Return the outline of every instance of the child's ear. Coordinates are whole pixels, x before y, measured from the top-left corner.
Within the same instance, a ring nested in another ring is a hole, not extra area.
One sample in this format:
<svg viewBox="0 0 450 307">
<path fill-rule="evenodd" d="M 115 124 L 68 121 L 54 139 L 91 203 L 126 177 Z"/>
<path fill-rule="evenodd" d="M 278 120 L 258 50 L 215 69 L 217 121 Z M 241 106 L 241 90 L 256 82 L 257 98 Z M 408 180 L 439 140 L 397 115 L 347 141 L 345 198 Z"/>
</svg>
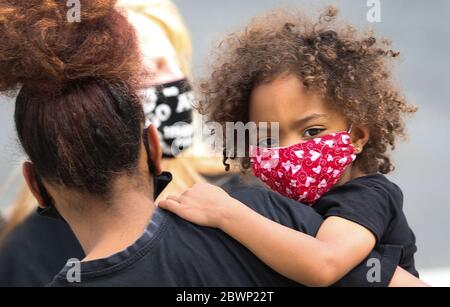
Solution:
<svg viewBox="0 0 450 307">
<path fill-rule="evenodd" d="M 351 135 L 352 142 L 356 149 L 357 154 L 360 154 L 363 150 L 368 141 L 370 136 L 370 132 L 368 127 L 358 126 L 354 126 L 352 130 Z"/>
</svg>

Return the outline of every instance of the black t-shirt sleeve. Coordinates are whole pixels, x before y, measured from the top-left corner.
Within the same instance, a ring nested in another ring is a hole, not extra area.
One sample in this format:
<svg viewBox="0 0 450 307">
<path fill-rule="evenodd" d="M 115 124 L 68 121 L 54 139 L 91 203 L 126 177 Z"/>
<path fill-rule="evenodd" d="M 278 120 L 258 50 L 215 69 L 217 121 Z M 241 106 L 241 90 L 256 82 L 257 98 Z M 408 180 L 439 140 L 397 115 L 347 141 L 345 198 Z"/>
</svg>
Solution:
<svg viewBox="0 0 450 307">
<path fill-rule="evenodd" d="M 234 198 L 240 201 L 260 214 L 280 224 L 307 234 L 312 236 L 316 235 L 324 219 L 316 212 L 312 208 L 299 203 L 289 198 L 281 196 L 280 194 L 270 191 L 264 188 L 255 187 L 242 190 L 229 194 Z"/>
<path fill-rule="evenodd" d="M 308 206 L 301 204 L 294 200 L 284 197 L 277 193 L 261 188 L 251 188 L 236 193 L 232 193 L 231 196 L 237 199 L 261 214 L 270 219 L 283 225 L 315 237 L 323 221 L 323 219 L 315 210 Z M 400 261 L 402 250 L 400 246 L 377 246 L 363 262 L 355 268 L 334 286 L 357 287 L 384 287 L 388 286 Z M 372 259 L 376 259 L 380 264 L 381 271 L 379 280 L 375 282 L 368 279 L 367 275 L 370 269 L 367 262 Z"/>
<path fill-rule="evenodd" d="M 385 186 L 362 180 L 355 180 L 344 185 L 336 187 L 326 194 L 315 204 L 314 209 L 325 218 L 333 216 L 339 217 L 350 220 L 363 226 L 372 232 L 375 236 L 378 243 L 379 243 L 395 213 L 391 205 L 392 201 L 391 197 L 400 197 L 401 191 L 393 185 L 389 188 Z"/>
</svg>

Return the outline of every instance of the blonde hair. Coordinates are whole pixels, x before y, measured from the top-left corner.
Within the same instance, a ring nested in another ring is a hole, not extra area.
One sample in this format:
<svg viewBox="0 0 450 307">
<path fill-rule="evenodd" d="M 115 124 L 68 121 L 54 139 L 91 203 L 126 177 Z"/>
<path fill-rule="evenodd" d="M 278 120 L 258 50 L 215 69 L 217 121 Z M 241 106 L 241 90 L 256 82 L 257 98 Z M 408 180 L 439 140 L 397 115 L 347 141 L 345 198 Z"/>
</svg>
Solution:
<svg viewBox="0 0 450 307">
<path fill-rule="evenodd" d="M 192 56 L 192 44 L 189 32 L 182 17 L 174 3 L 169 0 L 121 0 L 117 4 L 124 8 L 143 15 L 159 25 L 166 35 L 174 49 L 177 55 L 180 68 L 185 75 L 189 77 L 191 75 L 190 68 L 190 64 Z"/>
</svg>

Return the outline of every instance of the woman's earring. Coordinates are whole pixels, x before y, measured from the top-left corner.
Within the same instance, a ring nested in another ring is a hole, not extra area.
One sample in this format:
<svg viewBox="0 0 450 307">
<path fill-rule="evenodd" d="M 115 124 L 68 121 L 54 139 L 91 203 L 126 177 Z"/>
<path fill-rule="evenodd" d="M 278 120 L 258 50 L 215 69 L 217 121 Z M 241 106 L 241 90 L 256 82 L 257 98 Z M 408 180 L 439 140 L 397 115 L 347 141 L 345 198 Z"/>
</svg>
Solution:
<svg viewBox="0 0 450 307">
<path fill-rule="evenodd" d="M 356 153 L 359 154 L 362 152 L 362 151 L 361 147 L 356 147 Z"/>
</svg>

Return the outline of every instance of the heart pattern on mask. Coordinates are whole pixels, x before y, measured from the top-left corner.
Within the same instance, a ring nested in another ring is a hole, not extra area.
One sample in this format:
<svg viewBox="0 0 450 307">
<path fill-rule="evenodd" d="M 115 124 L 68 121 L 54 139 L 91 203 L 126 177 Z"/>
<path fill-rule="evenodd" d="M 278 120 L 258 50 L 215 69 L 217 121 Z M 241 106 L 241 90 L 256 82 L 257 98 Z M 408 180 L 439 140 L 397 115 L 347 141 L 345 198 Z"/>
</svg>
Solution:
<svg viewBox="0 0 450 307">
<path fill-rule="evenodd" d="M 291 168 L 292 174 L 295 174 L 300 170 L 301 166 L 302 165 L 295 165 L 297 166 L 292 166 Z"/>
<path fill-rule="evenodd" d="M 331 148 L 331 146 L 332 148 L 334 144 L 334 140 L 327 140 L 329 141 L 325 141 L 324 143 Z"/>
<path fill-rule="evenodd" d="M 340 173 L 339 170 L 334 170 L 333 173 L 333 177 L 337 178 L 335 177 L 339 176 Z"/>
<path fill-rule="evenodd" d="M 287 162 L 283 162 L 282 164 L 283 168 L 287 171 L 289 171 L 289 170 L 291 167 L 291 162 L 289 161 Z"/>
<path fill-rule="evenodd" d="M 347 162 L 348 158 L 349 157 L 345 157 L 341 158 L 338 162 L 338 163 L 343 164 L 345 164 Z"/>
<path fill-rule="evenodd" d="M 301 159 L 303 158 L 304 152 L 303 150 L 299 150 L 294 152 L 297 157 Z"/>
<path fill-rule="evenodd" d="M 273 160 L 278 159 L 279 159 L 279 155 L 278 151 L 275 151 L 272 157 Z"/>
<path fill-rule="evenodd" d="M 349 144 L 350 136 L 348 135 L 342 135 L 342 140 L 343 144 L 347 144 L 345 145 Z"/>
<path fill-rule="evenodd" d="M 310 153 L 311 155 L 310 160 L 314 162 L 315 161 L 321 156 L 321 153 L 317 152 L 313 150 L 311 150 Z"/>
<path fill-rule="evenodd" d="M 350 135 L 346 132 L 334 133 L 290 146 L 278 148 L 263 148 L 252 146 L 250 148 L 250 157 L 254 174 L 271 188 L 283 195 L 312 206 L 322 195 L 328 191 L 338 182 L 347 166 L 356 160 L 356 152 L 354 147 L 350 141 Z"/>
<path fill-rule="evenodd" d="M 322 169 L 320 165 L 317 167 L 312 169 L 314 173 L 315 172 L 316 174 L 320 174 L 321 170 Z"/>
<path fill-rule="evenodd" d="M 306 187 L 308 187 L 312 184 L 310 183 L 314 183 L 316 181 L 315 179 L 311 177 L 307 177 L 305 184 Z"/>
<path fill-rule="evenodd" d="M 327 186 L 327 182 L 324 178 L 320 183 L 318 187 L 321 188 L 323 188 Z"/>
</svg>

